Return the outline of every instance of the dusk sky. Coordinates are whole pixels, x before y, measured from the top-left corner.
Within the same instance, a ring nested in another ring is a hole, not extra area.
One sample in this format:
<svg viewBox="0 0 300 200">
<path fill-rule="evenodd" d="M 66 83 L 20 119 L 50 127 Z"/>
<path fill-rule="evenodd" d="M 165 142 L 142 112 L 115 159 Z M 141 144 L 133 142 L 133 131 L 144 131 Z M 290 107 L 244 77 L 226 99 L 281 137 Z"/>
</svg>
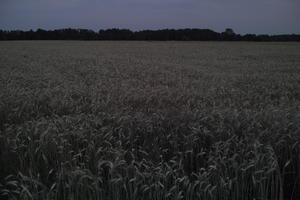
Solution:
<svg viewBox="0 0 300 200">
<path fill-rule="evenodd" d="M 84 28 L 96 30 L 110 28 L 128 28 L 134 30 L 151 29 L 176 28 L 208 28 L 219 32 L 229 27 L 234 29 L 235 32 L 242 34 L 248 33 L 265 34 L 300 33 L 300 0 L 0 0 L 0 29 L 11 30 L 19 29 L 24 30 L 35 29 L 39 28 L 46 29 L 73 28 Z"/>
</svg>

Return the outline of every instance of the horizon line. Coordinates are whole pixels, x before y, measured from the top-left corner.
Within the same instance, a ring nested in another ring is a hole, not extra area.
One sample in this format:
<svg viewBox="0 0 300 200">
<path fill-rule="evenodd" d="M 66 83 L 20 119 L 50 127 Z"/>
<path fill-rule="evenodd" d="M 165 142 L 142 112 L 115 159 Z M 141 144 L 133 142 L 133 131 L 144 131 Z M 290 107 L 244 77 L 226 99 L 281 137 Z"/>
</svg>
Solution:
<svg viewBox="0 0 300 200">
<path fill-rule="evenodd" d="M 212 31 L 216 33 L 223 33 L 227 30 L 226 29 L 232 29 L 235 33 L 237 35 L 242 35 L 240 36 L 247 35 L 266 35 L 270 36 L 285 35 L 300 35 L 300 33 L 279 33 L 275 34 L 267 33 L 245 33 L 243 34 L 235 32 L 232 28 L 226 28 L 223 32 L 216 31 L 212 29 L 208 28 L 167 28 L 147 29 L 141 29 L 133 30 L 135 29 L 117 27 L 105 28 L 101 28 L 97 30 L 92 28 L 76 28 L 66 27 L 68 28 L 63 28 L 47 29 L 43 28 L 29 29 L 26 30 L 22 29 L 1 29 L 0 27 L 0 31 L 24 31 L 22 32 L 35 31 L 41 30 L 48 31 L 65 30 L 69 29 L 78 30 L 85 30 L 92 31 L 96 33 L 99 33 L 99 31 L 104 30 L 104 31 L 109 30 L 128 30 L 134 33 L 136 32 L 149 31 L 155 31 L 172 30 L 176 30 L 174 31 L 181 30 L 207 30 Z"/>
</svg>

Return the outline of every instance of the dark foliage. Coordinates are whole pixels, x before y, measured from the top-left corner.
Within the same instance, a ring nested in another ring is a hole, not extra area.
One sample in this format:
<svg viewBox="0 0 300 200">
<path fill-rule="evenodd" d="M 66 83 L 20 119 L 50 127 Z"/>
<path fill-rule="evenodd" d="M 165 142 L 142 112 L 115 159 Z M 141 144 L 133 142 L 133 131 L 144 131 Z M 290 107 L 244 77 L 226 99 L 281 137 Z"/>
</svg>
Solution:
<svg viewBox="0 0 300 200">
<path fill-rule="evenodd" d="M 132 31 L 128 29 L 114 29 L 100 30 L 98 33 L 92 30 L 82 29 L 72 29 L 68 29 L 48 30 L 38 29 L 35 31 L 32 30 L 28 31 L 23 31 L 19 30 L 9 31 L 0 30 L 0 40 L 159 40 L 164 41 L 168 40 L 185 41 L 300 41 L 300 34 L 278 35 L 263 35 L 247 34 L 245 35 L 235 34 L 233 30 L 229 28 L 224 31 L 225 32 L 220 33 L 207 29 L 170 29 L 154 30 Z"/>
</svg>

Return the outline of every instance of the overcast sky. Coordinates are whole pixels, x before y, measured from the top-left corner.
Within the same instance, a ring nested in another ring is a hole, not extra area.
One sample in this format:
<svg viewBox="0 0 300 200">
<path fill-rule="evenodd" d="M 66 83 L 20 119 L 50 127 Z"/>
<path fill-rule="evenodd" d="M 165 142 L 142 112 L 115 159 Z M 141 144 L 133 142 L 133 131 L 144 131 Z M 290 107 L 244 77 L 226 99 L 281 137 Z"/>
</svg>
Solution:
<svg viewBox="0 0 300 200">
<path fill-rule="evenodd" d="M 175 28 L 208 28 L 217 31 L 222 31 L 228 27 L 233 28 L 235 32 L 243 34 L 248 33 L 265 34 L 296 33 L 300 33 L 300 0 L 0 0 L 0 29 L 10 30 L 15 29 L 27 30 L 40 28 L 44 29 L 73 28 L 86 28 L 96 30 L 110 28 L 128 28 L 133 30 L 150 29 Z"/>
</svg>

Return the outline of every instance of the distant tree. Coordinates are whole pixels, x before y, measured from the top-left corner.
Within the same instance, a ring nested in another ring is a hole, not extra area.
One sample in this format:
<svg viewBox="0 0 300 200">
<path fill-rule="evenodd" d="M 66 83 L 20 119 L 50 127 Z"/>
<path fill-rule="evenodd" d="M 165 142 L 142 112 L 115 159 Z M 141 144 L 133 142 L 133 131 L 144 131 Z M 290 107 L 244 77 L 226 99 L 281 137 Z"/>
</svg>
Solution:
<svg viewBox="0 0 300 200">
<path fill-rule="evenodd" d="M 4 31 L 0 30 L 0 40 L 4 40 L 5 39 L 5 35 L 4 37 L 5 34 Z"/>
<path fill-rule="evenodd" d="M 99 33 L 99 38 L 102 40 L 130 40 L 134 39 L 132 30 L 127 29 L 109 29 L 105 30 L 99 30 L 98 35 Z"/>
<path fill-rule="evenodd" d="M 255 41 L 257 36 L 254 34 L 247 34 L 243 36 L 242 39 L 242 40 L 247 41 Z"/>
<path fill-rule="evenodd" d="M 224 32 L 221 33 L 221 40 L 230 41 L 234 40 L 238 40 L 238 38 L 234 31 L 232 31 L 234 30 L 230 28 L 226 28 Z"/>
<path fill-rule="evenodd" d="M 35 38 L 39 40 L 44 40 L 49 39 L 47 36 L 47 31 L 46 31 L 42 29 L 37 29 L 36 34 L 35 33 L 36 37 Z"/>
<path fill-rule="evenodd" d="M 148 30 L 138 31 L 134 32 L 128 29 L 112 29 L 100 30 L 98 33 L 92 30 L 84 29 L 75 29 L 67 28 L 69 29 L 45 30 L 41 29 L 26 31 L 17 30 L 11 31 L 0 30 L 0 40 L 177 40 L 210 41 L 300 41 L 300 35 L 293 34 L 287 35 L 260 35 L 250 34 L 242 35 L 236 34 L 231 28 L 227 28 L 224 32 L 220 33 L 207 29 L 172 29 L 152 30 Z"/>
<path fill-rule="evenodd" d="M 236 35 L 234 34 L 236 33 L 232 30 L 234 29 L 229 28 L 226 28 L 224 33 L 227 35 L 232 36 Z"/>
</svg>

